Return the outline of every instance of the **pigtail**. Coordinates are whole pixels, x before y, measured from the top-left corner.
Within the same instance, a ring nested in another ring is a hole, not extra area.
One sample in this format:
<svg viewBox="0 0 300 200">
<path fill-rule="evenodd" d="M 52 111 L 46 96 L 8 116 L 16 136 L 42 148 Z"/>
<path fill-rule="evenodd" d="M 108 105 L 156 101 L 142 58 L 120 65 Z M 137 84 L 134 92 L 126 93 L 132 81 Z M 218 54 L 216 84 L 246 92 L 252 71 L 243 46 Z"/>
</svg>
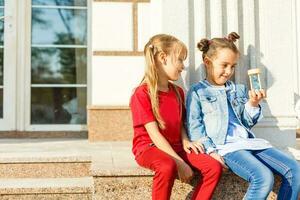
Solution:
<svg viewBox="0 0 300 200">
<path fill-rule="evenodd" d="M 205 38 L 203 39 L 201 39 L 200 42 L 197 43 L 197 47 L 200 51 L 204 52 L 204 53 L 208 51 L 210 43 L 210 40 L 209 40 Z"/>
<path fill-rule="evenodd" d="M 160 113 L 159 112 L 159 107 L 158 88 L 158 77 L 157 68 L 155 64 L 155 60 L 154 55 L 155 57 L 154 51 L 156 54 L 157 50 L 152 44 L 149 44 L 145 46 L 144 55 L 145 53 L 146 67 L 146 71 L 142 83 L 146 83 L 148 87 L 152 110 L 155 117 L 157 121 L 158 125 L 161 129 L 165 129 L 165 124 L 161 117 Z"/>
<path fill-rule="evenodd" d="M 211 43 L 212 45 L 212 40 L 209 40 L 205 38 L 203 39 L 201 39 L 200 42 L 197 43 L 197 47 L 201 52 L 202 50 L 202 55 L 203 61 L 205 57 L 210 48 Z"/>
<path fill-rule="evenodd" d="M 237 42 L 235 41 L 241 37 L 235 32 L 230 32 L 232 33 L 228 34 L 227 39 L 232 42 Z"/>
</svg>

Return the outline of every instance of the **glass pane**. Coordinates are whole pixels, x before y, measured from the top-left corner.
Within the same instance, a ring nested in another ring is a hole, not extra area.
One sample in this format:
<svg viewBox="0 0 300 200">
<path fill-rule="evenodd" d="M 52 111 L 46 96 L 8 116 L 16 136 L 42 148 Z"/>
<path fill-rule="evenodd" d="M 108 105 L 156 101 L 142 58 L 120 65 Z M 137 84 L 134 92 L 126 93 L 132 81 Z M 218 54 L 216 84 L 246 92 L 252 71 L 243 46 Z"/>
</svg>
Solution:
<svg viewBox="0 0 300 200">
<path fill-rule="evenodd" d="M 0 20 L 0 85 L 2 88 L 0 88 L 0 118 L 3 118 L 3 55 L 4 49 L 3 50 L 4 40 L 4 19 Z M 0 16 L 4 16 L 4 9 L 2 8 L 0 8 Z M 4 6 L 4 0 L 0 0 L 0 6 Z"/>
<path fill-rule="evenodd" d="M 86 88 L 31 88 L 31 124 L 86 124 Z"/>
<path fill-rule="evenodd" d="M 87 6 L 87 0 L 32 0 L 32 5 L 50 5 L 67 6 Z"/>
<path fill-rule="evenodd" d="M 0 22 L 0 45 L 3 46 L 4 44 L 3 40 L 4 42 L 4 19 L 1 19 Z M 2 8 L 0 8 L 0 17 L 3 16 L 4 16 L 4 9 Z"/>
<path fill-rule="evenodd" d="M 4 49 L 2 48 L 0 48 L 0 86 L 3 86 L 3 55 Z"/>
<path fill-rule="evenodd" d="M 52 9 L 36 8 L 32 8 L 32 44 L 67 44 L 82 45 L 86 45 L 87 37 L 87 10 L 65 9 Z"/>
<path fill-rule="evenodd" d="M 0 118 L 3 118 L 3 89 L 0 89 Z"/>
<path fill-rule="evenodd" d="M 31 73 L 31 80 L 32 84 L 86 84 L 86 79 L 87 75 L 86 73 L 87 59 L 86 61 L 87 55 L 86 48 L 42 48 L 32 47 L 32 51 L 31 66 L 32 64 Z"/>
</svg>

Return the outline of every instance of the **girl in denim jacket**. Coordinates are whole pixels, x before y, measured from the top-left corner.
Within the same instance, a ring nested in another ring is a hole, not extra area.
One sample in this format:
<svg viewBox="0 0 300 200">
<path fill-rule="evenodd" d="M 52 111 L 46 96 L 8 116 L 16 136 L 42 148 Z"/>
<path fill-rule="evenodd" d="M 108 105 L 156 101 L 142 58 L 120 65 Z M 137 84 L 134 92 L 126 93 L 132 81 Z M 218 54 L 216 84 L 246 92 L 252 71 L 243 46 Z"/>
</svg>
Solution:
<svg viewBox="0 0 300 200">
<path fill-rule="evenodd" d="M 202 39 L 197 46 L 203 52 L 202 57 L 207 73 L 206 79 L 195 84 L 190 89 L 187 96 L 187 117 L 188 137 L 196 144 L 202 143 L 207 154 L 220 162 L 224 167 L 228 167 L 236 174 L 250 183 L 244 199 L 262 200 L 267 198 L 273 187 L 274 179 L 273 173 L 279 174 L 282 178 L 282 182 L 278 196 L 278 200 L 297 200 L 300 189 L 300 166 L 296 161 L 274 147 L 267 141 L 263 139 L 256 138 L 253 132 L 250 130 L 262 116 L 261 106 L 259 104 L 260 100 L 266 96 L 265 90 L 247 92 L 245 86 L 236 84 L 229 80 L 233 74 L 239 57 L 239 52 L 234 42 L 239 38 L 239 34 L 232 32 L 226 38 Z"/>
</svg>

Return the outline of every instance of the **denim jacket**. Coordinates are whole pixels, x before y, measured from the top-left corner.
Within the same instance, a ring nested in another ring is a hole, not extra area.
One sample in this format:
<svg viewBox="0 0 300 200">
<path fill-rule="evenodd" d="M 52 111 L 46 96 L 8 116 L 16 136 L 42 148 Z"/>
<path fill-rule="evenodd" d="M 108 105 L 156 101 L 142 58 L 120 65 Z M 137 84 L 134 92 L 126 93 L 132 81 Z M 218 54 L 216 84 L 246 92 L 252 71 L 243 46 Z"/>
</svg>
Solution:
<svg viewBox="0 0 300 200">
<path fill-rule="evenodd" d="M 228 102 L 230 103 L 236 116 L 240 123 L 247 131 L 250 139 L 255 137 L 254 133 L 250 130 L 257 122 L 261 114 L 261 107 L 260 110 L 260 114 L 252 118 L 245 109 L 245 105 L 248 100 L 248 91 L 244 85 L 236 85 L 231 81 L 227 81 L 223 90 L 213 87 L 204 80 L 193 85 L 188 92 L 186 104 L 187 110 L 187 123 L 188 135 L 191 141 L 196 141 L 200 140 L 204 146 L 207 153 L 209 153 L 215 150 L 216 146 L 215 144 L 224 144 L 226 138 L 229 120 L 228 109 Z"/>
</svg>

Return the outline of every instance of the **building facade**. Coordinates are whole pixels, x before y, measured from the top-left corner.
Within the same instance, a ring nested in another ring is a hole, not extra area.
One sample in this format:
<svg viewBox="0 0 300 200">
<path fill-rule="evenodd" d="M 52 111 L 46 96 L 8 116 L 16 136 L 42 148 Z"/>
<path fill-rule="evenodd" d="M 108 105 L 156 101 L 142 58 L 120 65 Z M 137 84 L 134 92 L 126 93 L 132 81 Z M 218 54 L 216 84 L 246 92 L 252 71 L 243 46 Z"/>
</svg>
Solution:
<svg viewBox="0 0 300 200">
<path fill-rule="evenodd" d="M 132 136 L 130 114 L 128 104 L 133 88 L 141 81 L 144 70 L 143 46 L 152 35 L 159 33 L 171 34 L 182 40 L 188 47 L 189 51 L 186 68 L 178 82 L 186 91 L 194 83 L 205 77 L 200 53 L 196 48 L 196 44 L 201 38 L 222 37 L 233 31 L 238 32 L 242 38 L 238 41 L 241 57 L 234 79 L 238 83 L 248 84 L 247 69 L 260 68 L 262 72 L 263 86 L 267 89 L 268 97 L 262 104 L 264 108 L 264 119 L 256 126 L 255 131 L 258 136 L 266 138 L 278 146 L 294 146 L 295 140 L 296 117 L 294 107 L 299 98 L 300 90 L 299 73 L 300 5 L 296 0 L 193 0 L 34 0 L 0 0 L 0 13 L 3 17 L 0 26 L 0 131 L 82 131 L 89 130 L 90 141 L 103 140 L 117 140 L 128 139 Z"/>
</svg>

